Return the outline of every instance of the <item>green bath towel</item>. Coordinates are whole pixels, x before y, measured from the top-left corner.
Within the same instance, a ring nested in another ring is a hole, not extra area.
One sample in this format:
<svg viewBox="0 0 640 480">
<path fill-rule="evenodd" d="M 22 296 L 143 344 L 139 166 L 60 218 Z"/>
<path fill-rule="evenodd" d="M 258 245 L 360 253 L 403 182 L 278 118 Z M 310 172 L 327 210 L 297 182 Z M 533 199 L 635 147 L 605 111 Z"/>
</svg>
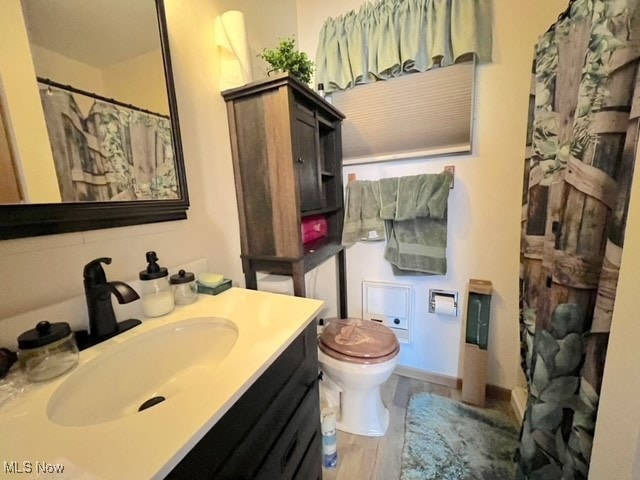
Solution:
<svg viewBox="0 0 640 480">
<path fill-rule="evenodd" d="M 446 254 L 447 234 L 447 203 L 452 177 L 450 171 L 437 174 L 427 174 L 384 179 L 380 180 L 380 188 L 381 204 L 380 217 L 386 221 L 387 246 L 383 257 L 392 264 L 394 275 L 444 275 L 447 270 Z"/>
<path fill-rule="evenodd" d="M 342 244 L 349 247 L 358 241 L 382 240 L 386 236 L 387 244 L 383 257 L 391 263 L 395 275 L 441 275 L 446 273 L 447 213 L 447 204 L 450 187 L 453 177 L 449 171 L 438 174 L 427 174 L 383 179 L 378 181 L 354 181 L 347 184 L 345 217 Z"/>
</svg>

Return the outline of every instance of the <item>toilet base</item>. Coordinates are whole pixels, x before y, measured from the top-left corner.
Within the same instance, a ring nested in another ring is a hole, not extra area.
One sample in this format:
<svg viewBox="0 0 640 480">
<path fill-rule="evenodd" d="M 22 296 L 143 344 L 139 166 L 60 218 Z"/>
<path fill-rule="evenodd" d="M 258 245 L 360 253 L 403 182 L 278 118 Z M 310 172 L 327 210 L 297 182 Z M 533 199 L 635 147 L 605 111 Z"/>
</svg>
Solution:
<svg viewBox="0 0 640 480">
<path fill-rule="evenodd" d="M 389 411 L 384 405 L 381 398 L 380 386 L 376 386 L 368 389 L 360 389 L 356 390 L 344 389 L 340 395 L 340 417 L 337 423 L 337 428 L 342 431 L 353 434 L 374 437 L 385 436 L 389 423 Z"/>
</svg>

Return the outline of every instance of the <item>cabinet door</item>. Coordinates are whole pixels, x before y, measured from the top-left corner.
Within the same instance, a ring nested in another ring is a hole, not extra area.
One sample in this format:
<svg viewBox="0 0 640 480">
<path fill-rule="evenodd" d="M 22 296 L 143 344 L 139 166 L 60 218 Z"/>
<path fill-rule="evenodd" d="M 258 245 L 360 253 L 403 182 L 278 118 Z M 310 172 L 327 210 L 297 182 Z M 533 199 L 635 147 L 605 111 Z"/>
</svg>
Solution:
<svg viewBox="0 0 640 480">
<path fill-rule="evenodd" d="M 296 109 L 296 115 L 294 131 L 295 133 L 295 159 L 298 178 L 300 201 L 300 208 L 302 212 L 316 210 L 323 208 L 323 196 L 322 196 L 318 154 L 318 136 L 317 121 L 313 113 L 302 106 L 298 105 Z"/>
</svg>

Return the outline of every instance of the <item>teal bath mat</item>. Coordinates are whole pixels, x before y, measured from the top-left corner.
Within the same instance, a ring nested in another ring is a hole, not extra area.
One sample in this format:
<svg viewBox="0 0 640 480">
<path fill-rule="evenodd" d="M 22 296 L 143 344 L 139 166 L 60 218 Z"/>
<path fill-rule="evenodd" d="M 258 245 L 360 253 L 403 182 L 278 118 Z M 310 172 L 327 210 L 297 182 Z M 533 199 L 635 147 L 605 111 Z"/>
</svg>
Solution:
<svg viewBox="0 0 640 480">
<path fill-rule="evenodd" d="M 411 398 L 407 410 L 404 445 L 402 459 L 401 480 L 512 480 L 515 475 L 515 464 L 512 459 L 518 444 L 519 430 L 505 415 L 499 412 L 472 407 L 449 399 L 426 393 L 418 393 Z"/>
</svg>

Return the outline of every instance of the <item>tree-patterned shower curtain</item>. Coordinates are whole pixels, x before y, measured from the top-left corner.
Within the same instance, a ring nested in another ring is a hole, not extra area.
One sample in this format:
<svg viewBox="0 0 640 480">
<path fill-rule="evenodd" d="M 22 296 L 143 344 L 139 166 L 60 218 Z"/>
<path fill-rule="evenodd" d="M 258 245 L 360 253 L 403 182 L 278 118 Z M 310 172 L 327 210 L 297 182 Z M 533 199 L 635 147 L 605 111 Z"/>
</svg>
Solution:
<svg viewBox="0 0 640 480">
<path fill-rule="evenodd" d="M 534 62 L 523 198 L 523 224 L 521 250 L 521 330 L 523 368 L 529 383 L 529 397 L 517 455 L 519 479 L 587 479 L 624 236 L 638 137 L 640 110 L 640 78 L 638 68 L 640 52 L 640 8 L 636 8 L 637 0 L 578 0 L 571 3 L 565 15 L 538 40 Z"/>
</svg>

